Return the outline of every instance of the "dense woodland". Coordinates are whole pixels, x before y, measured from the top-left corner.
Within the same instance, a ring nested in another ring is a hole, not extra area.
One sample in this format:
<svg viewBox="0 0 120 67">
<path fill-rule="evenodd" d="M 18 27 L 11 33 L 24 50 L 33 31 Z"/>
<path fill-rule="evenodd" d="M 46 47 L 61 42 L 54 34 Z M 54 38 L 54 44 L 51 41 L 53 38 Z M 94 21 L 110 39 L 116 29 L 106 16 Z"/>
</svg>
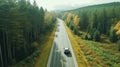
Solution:
<svg viewBox="0 0 120 67">
<path fill-rule="evenodd" d="M 35 0 L 33 4 L 31 4 L 29 0 L 0 0 L 0 67 L 8 67 L 12 64 L 14 64 L 25 58 L 33 53 L 36 49 L 33 44 L 34 41 L 38 41 L 41 34 L 45 35 L 45 33 L 51 32 L 55 24 L 56 19 L 54 13 L 51 13 L 46 10 L 45 10 L 41 7 L 39 8 L 36 3 Z"/>
<path fill-rule="evenodd" d="M 76 34 L 81 35 L 83 34 L 82 32 L 86 32 L 84 34 L 82 37 L 82 38 L 90 40 L 99 41 L 103 40 L 102 39 L 102 36 L 110 37 L 109 38 L 111 42 L 115 42 L 119 40 L 120 38 L 120 36 L 115 33 L 118 31 L 118 30 L 114 28 L 116 24 L 120 21 L 120 2 L 115 2 L 113 3 L 103 4 L 90 6 L 84 7 L 78 9 L 66 11 L 63 12 L 64 16 L 62 17 L 64 21 L 65 20 L 66 23 Z M 83 31 L 81 32 L 79 31 Z"/>
</svg>

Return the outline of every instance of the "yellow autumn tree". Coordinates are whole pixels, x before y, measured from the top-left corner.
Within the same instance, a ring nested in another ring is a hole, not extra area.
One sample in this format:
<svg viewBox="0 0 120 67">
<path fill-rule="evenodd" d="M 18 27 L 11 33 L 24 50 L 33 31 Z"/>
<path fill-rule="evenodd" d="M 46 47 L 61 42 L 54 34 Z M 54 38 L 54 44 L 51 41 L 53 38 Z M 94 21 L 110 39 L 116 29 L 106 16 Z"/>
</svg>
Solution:
<svg viewBox="0 0 120 67">
<path fill-rule="evenodd" d="M 74 25 L 78 28 L 79 28 L 78 25 L 79 21 L 80 23 L 80 19 L 77 14 L 76 16 L 75 14 L 74 21 Z"/>
<path fill-rule="evenodd" d="M 120 21 L 115 25 L 114 29 L 117 30 L 116 34 L 119 35 L 120 35 Z"/>
<path fill-rule="evenodd" d="M 71 13 L 70 12 L 67 16 L 67 21 L 66 19 L 67 23 L 69 23 L 73 21 L 73 14 Z"/>
</svg>

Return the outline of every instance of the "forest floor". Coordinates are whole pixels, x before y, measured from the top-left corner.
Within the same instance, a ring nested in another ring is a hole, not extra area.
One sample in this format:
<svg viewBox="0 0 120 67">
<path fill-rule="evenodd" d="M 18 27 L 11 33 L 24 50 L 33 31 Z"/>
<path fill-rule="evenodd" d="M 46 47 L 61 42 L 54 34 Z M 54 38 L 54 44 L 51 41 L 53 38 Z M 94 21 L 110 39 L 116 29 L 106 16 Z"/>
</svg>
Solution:
<svg viewBox="0 0 120 67">
<path fill-rule="evenodd" d="M 104 43 L 97 42 L 85 40 L 82 39 L 78 36 L 74 34 L 72 30 L 70 30 L 66 25 L 66 29 L 70 40 L 75 54 L 77 62 L 78 62 L 78 66 L 81 67 L 119 67 L 120 65 L 120 53 L 117 49 L 116 44 Z"/>
</svg>

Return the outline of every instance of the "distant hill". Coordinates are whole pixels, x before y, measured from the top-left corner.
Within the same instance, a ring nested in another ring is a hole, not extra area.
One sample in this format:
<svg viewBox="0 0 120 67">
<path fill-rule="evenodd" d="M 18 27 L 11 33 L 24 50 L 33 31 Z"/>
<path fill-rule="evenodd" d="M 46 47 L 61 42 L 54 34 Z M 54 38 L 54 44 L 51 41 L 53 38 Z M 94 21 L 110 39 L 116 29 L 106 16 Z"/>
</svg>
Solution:
<svg viewBox="0 0 120 67">
<path fill-rule="evenodd" d="M 120 2 L 113 2 L 111 3 L 107 3 L 103 4 L 93 5 L 82 7 L 71 10 L 66 10 L 69 11 L 74 11 L 82 9 L 91 9 L 100 8 L 111 7 L 115 6 L 113 7 L 120 6 Z"/>
</svg>

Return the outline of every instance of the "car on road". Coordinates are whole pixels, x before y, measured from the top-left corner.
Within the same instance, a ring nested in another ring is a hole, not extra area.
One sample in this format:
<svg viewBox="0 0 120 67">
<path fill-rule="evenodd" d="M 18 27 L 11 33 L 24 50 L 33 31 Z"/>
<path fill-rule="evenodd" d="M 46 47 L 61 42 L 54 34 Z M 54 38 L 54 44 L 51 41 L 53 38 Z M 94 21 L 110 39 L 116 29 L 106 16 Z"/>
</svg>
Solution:
<svg viewBox="0 0 120 67">
<path fill-rule="evenodd" d="M 70 49 L 68 48 L 64 48 L 64 54 L 68 54 L 66 55 L 71 54 Z"/>
</svg>

